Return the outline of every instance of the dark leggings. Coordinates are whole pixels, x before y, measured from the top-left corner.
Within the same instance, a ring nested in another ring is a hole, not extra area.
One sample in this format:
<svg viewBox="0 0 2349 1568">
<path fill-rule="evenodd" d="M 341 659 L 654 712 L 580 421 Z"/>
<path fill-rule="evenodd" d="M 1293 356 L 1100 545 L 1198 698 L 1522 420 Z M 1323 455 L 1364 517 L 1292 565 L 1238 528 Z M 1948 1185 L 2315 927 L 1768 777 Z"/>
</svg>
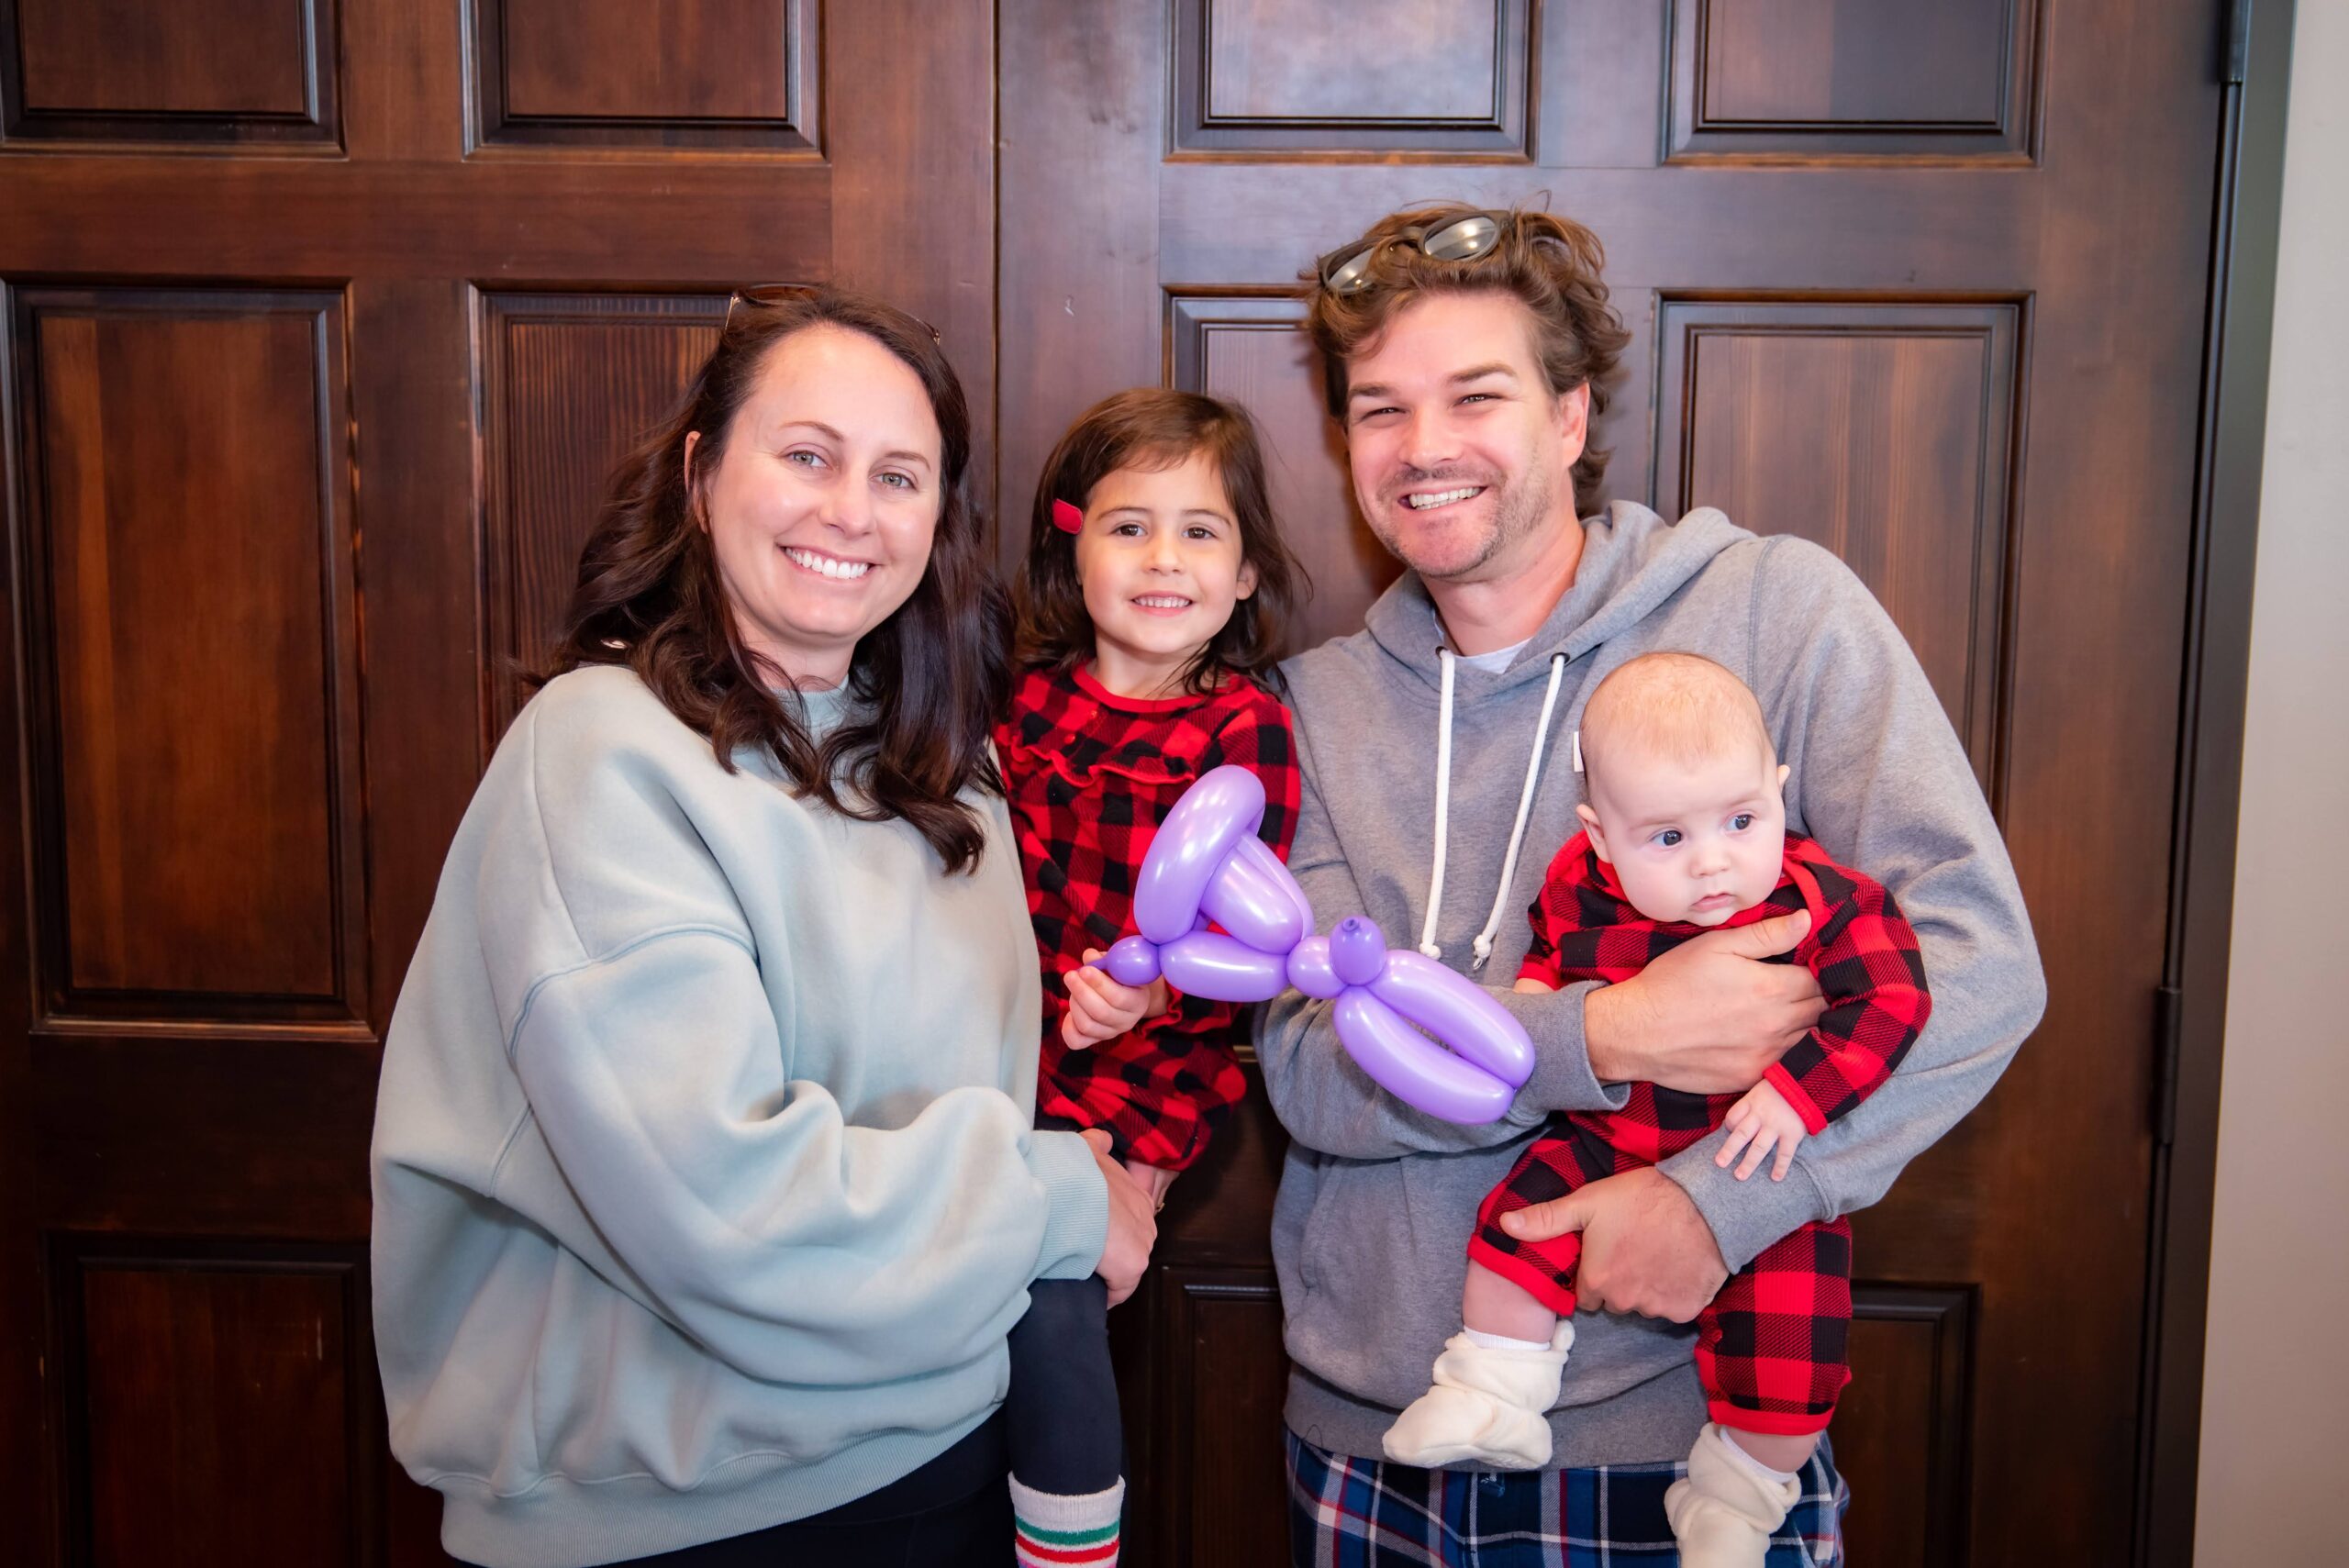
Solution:
<svg viewBox="0 0 2349 1568">
<path fill-rule="evenodd" d="M 827 1512 L 740 1536 L 610 1565 L 614 1568 L 1009 1568 L 1014 1528 L 1006 1475 L 1005 1421 L 998 1413 L 933 1461 L 895 1482 Z"/>
<path fill-rule="evenodd" d="M 1108 1489 L 1122 1473 L 1123 1440 L 1118 1395 L 1108 1348 L 1107 1286 L 1097 1275 L 1079 1280 L 1038 1280 L 1031 1284 L 1030 1309 L 1009 1334 L 1010 1385 L 1004 1410 L 1011 1473 L 1022 1485 L 1048 1494 L 1085 1495 Z"/>
</svg>

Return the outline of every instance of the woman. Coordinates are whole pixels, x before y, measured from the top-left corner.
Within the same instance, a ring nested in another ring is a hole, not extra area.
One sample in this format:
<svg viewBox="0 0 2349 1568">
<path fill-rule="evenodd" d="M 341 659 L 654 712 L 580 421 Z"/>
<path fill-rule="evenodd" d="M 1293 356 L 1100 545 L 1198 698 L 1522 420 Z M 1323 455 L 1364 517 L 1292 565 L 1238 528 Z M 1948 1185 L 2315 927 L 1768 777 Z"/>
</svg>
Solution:
<svg viewBox="0 0 2349 1568">
<path fill-rule="evenodd" d="M 928 330 L 904 313 L 844 293 L 797 293 L 736 307 L 677 417 L 627 462 L 586 550 L 556 672 L 507 733 L 458 833 L 388 1036 L 373 1151 L 375 1327 L 395 1453 L 444 1497 L 443 1541 L 454 1555 L 493 1568 L 551 1568 L 653 1558 L 664 1564 L 1004 1562 L 1011 1531 L 996 1410 L 1006 1385 L 1006 1339 L 1033 1279 L 1104 1274 L 1114 1298 L 1132 1290 L 1153 1234 L 1148 1200 L 1079 1134 L 1030 1131 L 1040 1007 L 1019 862 L 985 736 L 1006 680 L 1002 603 L 964 488 L 971 447 L 963 393 Z"/>
</svg>

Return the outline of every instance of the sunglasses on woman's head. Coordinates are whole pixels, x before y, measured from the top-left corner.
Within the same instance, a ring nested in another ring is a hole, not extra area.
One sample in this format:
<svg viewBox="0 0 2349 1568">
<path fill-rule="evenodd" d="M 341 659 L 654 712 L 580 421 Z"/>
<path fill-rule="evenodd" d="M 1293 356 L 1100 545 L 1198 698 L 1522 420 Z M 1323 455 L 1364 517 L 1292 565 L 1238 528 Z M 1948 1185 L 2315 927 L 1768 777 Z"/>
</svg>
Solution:
<svg viewBox="0 0 2349 1568">
<path fill-rule="evenodd" d="M 742 306 L 772 306 L 817 297 L 823 291 L 819 285 L 790 284 L 769 284 L 737 289 L 729 297 L 727 315 L 721 326 L 721 335 L 729 328 L 737 308 Z M 934 342 L 942 343 L 942 336 L 937 328 L 926 320 L 907 311 L 907 316 L 926 330 Z"/>
<path fill-rule="evenodd" d="M 1386 246 L 1408 244 L 1431 260 L 1466 263 L 1490 255 L 1497 247 L 1507 225 L 1514 222 L 1514 217 L 1477 211 L 1431 228 L 1415 228 L 1374 239 L 1360 240 L 1326 254 L 1317 267 L 1322 288 L 1341 297 L 1359 293 L 1370 287 L 1373 262 Z"/>
</svg>

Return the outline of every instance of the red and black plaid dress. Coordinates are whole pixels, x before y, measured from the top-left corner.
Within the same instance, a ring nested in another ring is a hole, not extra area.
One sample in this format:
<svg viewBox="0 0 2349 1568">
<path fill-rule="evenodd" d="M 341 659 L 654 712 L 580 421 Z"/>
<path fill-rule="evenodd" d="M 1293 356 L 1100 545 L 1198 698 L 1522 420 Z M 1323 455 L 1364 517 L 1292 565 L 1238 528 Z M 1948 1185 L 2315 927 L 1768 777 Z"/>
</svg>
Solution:
<svg viewBox="0 0 2349 1568">
<path fill-rule="evenodd" d="M 1779 884 L 1763 902 L 1714 928 L 1647 920 L 1625 899 L 1613 871 L 1578 833 L 1552 863 L 1531 913 L 1534 939 L 1520 974 L 1556 987 L 1582 980 L 1623 981 L 1688 938 L 1809 909 L 1812 929 L 1784 961 L 1803 963 L 1818 978 L 1827 1006 L 1815 1027 L 1765 1073 L 1815 1134 L 1856 1106 L 1891 1073 L 1924 1026 L 1931 1008 L 1918 941 L 1889 893 L 1864 873 L 1838 865 L 1812 840 L 1788 834 Z M 1847 1220 L 1807 1225 L 1766 1250 L 1730 1278 L 1698 1319 L 1698 1364 L 1713 1418 L 1740 1430 L 1793 1435 L 1824 1430 L 1849 1373 L 1844 1355 L 1850 1315 L 1851 1238 Z M 1485 1200 L 1469 1254 L 1564 1315 L 1574 1312 L 1577 1234 L 1535 1243 L 1512 1238 L 1497 1225 L 1501 1214 L 1557 1197 L 1606 1176 L 1655 1164 L 1714 1132 L 1742 1095 L 1700 1095 L 1635 1082 L 1621 1110 L 1561 1116 Z"/>
<path fill-rule="evenodd" d="M 1179 1171 L 1197 1160 L 1216 1125 L 1243 1093 L 1244 1078 L 1231 1049 L 1241 1035 L 1237 1006 L 1178 994 L 1172 1010 L 1087 1051 L 1068 1051 L 1060 1033 L 1067 1005 L 1066 977 L 1087 947 L 1105 951 L 1131 931 L 1134 883 L 1158 826 L 1185 790 L 1208 770 L 1228 763 L 1248 766 L 1263 780 L 1268 803 L 1260 836 L 1286 860 L 1296 822 L 1301 789 L 1286 708 L 1261 685 L 1233 674 L 1213 695 L 1144 701 L 1115 695 L 1080 670 L 1026 672 L 1016 685 L 1009 716 L 996 731 L 1041 964 L 1044 1004 L 1037 1112 L 1039 1125 L 1108 1130 L 1119 1156 Z"/>
</svg>

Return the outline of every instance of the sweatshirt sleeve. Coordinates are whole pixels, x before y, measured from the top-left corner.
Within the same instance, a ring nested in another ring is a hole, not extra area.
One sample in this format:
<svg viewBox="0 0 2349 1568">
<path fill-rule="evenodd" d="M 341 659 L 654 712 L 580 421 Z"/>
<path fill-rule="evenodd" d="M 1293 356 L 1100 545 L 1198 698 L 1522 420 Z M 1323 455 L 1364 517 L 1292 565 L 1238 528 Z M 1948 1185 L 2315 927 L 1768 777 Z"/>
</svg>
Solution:
<svg viewBox="0 0 2349 1568">
<path fill-rule="evenodd" d="M 1811 1030 L 1765 1072 L 1765 1077 L 1802 1118 L 1808 1133 L 1816 1135 L 1874 1093 L 1897 1070 L 1931 1015 L 1931 1001 L 1915 937 L 1888 892 L 1865 876 L 1855 877 L 1851 896 L 1841 901 L 1806 942 L 1810 966 L 1822 989 L 1826 1009 Z"/>
<path fill-rule="evenodd" d="M 1108 1195 L 1091 1151 L 1074 1133 L 1032 1131 L 1023 1107 L 995 1085 L 951 1086 L 883 1127 L 851 1124 L 829 1085 L 796 1073 L 789 1018 L 777 1003 L 801 983 L 788 939 L 754 950 L 746 917 L 707 841 L 669 786 L 662 759 L 624 734 L 574 733 L 542 711 L 525 711 L 529 783 L 512 803 L 476 893 L 483 945 L 507 1051 L 540 1137 L 621 1277 L 612 1280 L 727 1364 L 761 1380 L 816 1385 L 863 1385 L 967 1362 L 1002 1340 L 1035 1277 L 1081 1277 L 1095 1269 L 1107 1233 Z M 874 1013 L 860 1054 L 920 1051 L 885 1011 Z"/>
<path fill-rule="evenodd" d="M 1907 1164 L 1939 1139 L 1987 1094 L 2044 1009 L 2046 984 L 2011 862 L 1960 743 L 1914 655 L 1882 607 L 1838 558 L 1809 542 L 1782 536 L 1767 541 L 1757 571 L 1750 677 L 1791 769 L 1789 809 L 1833 858 L 1867 873 L 1892 893 L 1914 930 L 1932 991 L 1932 1018 L 1897 1072 L 1860 1106 L 1802 1145 L 1786 1182 L 1738 1181 L 1713 1164 L 1716 1141 L 1706 1140 L 1662 1165 L 1702 1211 L 1732 1270 L 1799 1225 L 1847 1214 L 1877 1201 Z"/>
<path fill-rule="evenodd" d="M 1293 1139 L 1319 1153 L 1353 1159 L 1389 1159 L 1419 1152 L 1449 1152 L 1498 1145 L 1519 1138 L 1558 1110 L 1620 1108 L 1629 1088 L 1601 1085 L 1591 1073 L 1582 1029 L 1584 998 L 1594 986 L 1583 983 L 1549 994 L 1520 994 L 1507 986 L 1485 988 L 1528 1029 L 1536 1049 L 1535 1072 L 1501 1120 L 1481 1126 L 1460 1125 L 1418 1111 L 1380 1089 L 1343 1050 L 1333 1025 L 1334 1004 L 1288 991 L 1264 1006 L 1256 1017 L 1256 1051 L 1273 1109 Z M 1307 717 L 1300 714 L 1294 722 L 1300 776 L 1300 800 L 1289 865 L 1321 922 L 1330 924 L 1363 906 L 1363 899 L 1322 805 Z M 1390 944 L 1408 941 L 1407 934 L 1387 932 Z"/>
<path fill-rule="evenodd" d="M 512 1042 L 513 1059 L 541 1134 L 588 1216 L 659 1312 L 721 1361 L 762 1380 L 804 1385 L 860 1385 L 968 1362 L 1004 1333 L 1006 1309 L 1035 1277 L 1081 1277 L 1097 1263 L 1106 1229 L 1107 1197 L 1090 1152 L 1074 1134 L 1030 1133 L 1013 1101 L 991 1088 L 965 1087 L 939 1095 L 901 1129 L 852 1127 L 822 1084 L 791 1078 L 760 973 L 749 952 L 725 934 L 687 929 L 651 936 L 618 952 L 545 980 L 532 992 Z"/>
</svg>

